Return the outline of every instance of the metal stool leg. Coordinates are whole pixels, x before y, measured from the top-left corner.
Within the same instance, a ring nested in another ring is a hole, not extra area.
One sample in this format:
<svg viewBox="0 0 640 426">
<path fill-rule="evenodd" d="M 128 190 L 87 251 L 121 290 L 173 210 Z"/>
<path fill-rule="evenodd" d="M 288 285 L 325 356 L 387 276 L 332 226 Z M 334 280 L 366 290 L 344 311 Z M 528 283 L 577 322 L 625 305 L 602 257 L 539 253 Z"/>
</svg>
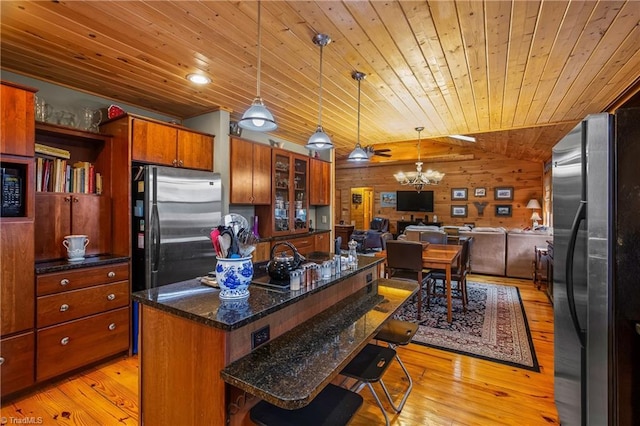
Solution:
<svg viewBox="0 0 640 426">
<path fill-rule="evenodd" d="M 412 390 L 413 386 L 413 382 L 411 377 L 409 373 L 404 364 L 400 358 L 397 352 L 395 357 L 403 371 L 408 380 L 408 387 L 403 396 L 398 406 L 395 405 L 392 398 L 385 385 L 382 379 L 380 381 L 381 386 L 387 398 L 389 403 L 396 413 L 400 413 L 402 410 Z M 388 342 L 388 346 L 393 349 L 396 349 L 397 345 L 392 344 Z"/>
</svg>

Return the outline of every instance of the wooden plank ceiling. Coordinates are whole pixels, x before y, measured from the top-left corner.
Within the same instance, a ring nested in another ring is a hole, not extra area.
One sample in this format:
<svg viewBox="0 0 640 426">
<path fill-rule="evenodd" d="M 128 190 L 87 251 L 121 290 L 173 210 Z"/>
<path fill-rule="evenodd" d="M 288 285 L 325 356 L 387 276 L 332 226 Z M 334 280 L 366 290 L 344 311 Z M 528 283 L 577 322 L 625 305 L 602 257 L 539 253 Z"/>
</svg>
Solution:
<svg viewBox="0 0 640 426">
<path fill-rule="evenodd" d="M 328 33 L 334 41 L 324 49 L 323 126 L 335 142 L 337 159 L 350 153 L 357 138 L 357 82 L 350 77 L 354 69 L 368 74 L 361 86 L 361 144 L 391 147 L 394 160 L 415 158 L 415 126 L 425 126 L 422 138 L 434 138 L 435 143 L 462 144 L 446 136 L 464 134 L 477 136 L 477 148 L 521 159 L 545 161 L 552 145 L 586 115 L 602 111 L 637 87 L 640 73 L 640 8 L 636 1 L 267 1 L 262 1 L 262 96 L 280 125 L 272 135 L 304 145 L 318 121 L 319 48 L 310 41 L 316 33 Z M 1 3 L 1 68 L 185 119 L 224 107 L 237 120 L 256 95 L 257 33 L 257 1 L 5 1 Z M 214 79 L 209 86 L 197 86 L 185 80 L 185 74 L 201 71 Z"/>
</svg>

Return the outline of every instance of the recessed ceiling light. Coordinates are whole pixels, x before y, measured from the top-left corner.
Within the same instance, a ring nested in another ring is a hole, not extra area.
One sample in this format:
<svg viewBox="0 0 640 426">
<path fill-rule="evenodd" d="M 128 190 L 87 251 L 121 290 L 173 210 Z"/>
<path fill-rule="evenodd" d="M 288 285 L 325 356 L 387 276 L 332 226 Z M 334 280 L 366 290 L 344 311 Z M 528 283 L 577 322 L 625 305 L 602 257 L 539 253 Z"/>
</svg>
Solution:
<svg viewBox="0 0 640 426">
<path fill-rule="evenodd" d="M 196 84 L 207 84 L 211 83 L 211 79 L 210 78 L 206 76 L 201 74 L 191 73 L 186 76 L 187 79 L 192 82 Z"/>
<path fill-rule="evenodd" d="M 474 137 L 462 135 L 450 135 L 449 137 L 469 142 L 476 142 L 476 138 Z"/>
</svg>

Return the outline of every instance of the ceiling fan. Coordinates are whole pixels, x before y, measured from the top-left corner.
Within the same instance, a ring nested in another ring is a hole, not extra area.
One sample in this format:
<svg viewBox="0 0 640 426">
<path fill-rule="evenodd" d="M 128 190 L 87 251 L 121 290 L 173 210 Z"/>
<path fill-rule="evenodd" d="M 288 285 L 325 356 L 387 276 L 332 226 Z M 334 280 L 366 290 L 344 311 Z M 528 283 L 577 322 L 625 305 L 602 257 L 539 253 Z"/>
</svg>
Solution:
<svg viewBox="0 0 640 426">
<path fill-rule="evenodd" d="M 379 149 L 375 149 L 373 145 L 369 145 L 364 147 L 363 148 L 363 149 L 367 154 L 369 158 L 370 158 L 375 155 L 388 158 L 392 156 L 389 152 L 392 150 L 388 148 Z"/>
</svg>

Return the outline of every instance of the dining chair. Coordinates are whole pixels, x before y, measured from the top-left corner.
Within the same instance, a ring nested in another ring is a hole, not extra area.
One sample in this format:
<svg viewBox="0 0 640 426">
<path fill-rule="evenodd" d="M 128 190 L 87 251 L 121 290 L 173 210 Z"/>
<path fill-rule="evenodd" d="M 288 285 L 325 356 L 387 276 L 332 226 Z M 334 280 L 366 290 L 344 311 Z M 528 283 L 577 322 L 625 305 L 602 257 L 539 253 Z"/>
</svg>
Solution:
<svg viewBox="0 0 640 426">
<path fill-rule="evenodd" d="M 420 242 L 428 242 L 434 244 L 447 244 L 447 233 L 443 231 L 420 231 Z"/>
<path fill-rule="evenodd" d="M 467 287 L 467 277 L 470 267 L 470 258 L 469 254 L 470 250 L 471 239 L 465 238 L 458 243 L 463 246 L 456 266 L 452 268 L 451 274 L 452 298 L 457 298 L 462 299 L 463 309 L 466 313 L 468 300 Z M 447 293 L 446 284 L 446 274 L 445 270 L 436 269 L 430 271 L 427 284 L 427 309 L 430 305 L 430 301 L 432 297 L 446 297 Z"/>
<path fill-rule="evenodd" d="M 416 242 L 403 240 L 388 240 L 386 243 L 386 264 L 387 278 L 410 280 L 419 282 L 419 289 L 417 295 L 417 319 L 421 320 L 422 304 L 422 291 L 424 286 L 428 286 L 429 276 L 429 271 L 423 268 L 422 258 L 423 246 L 420 242 Z"/>
</svg>

